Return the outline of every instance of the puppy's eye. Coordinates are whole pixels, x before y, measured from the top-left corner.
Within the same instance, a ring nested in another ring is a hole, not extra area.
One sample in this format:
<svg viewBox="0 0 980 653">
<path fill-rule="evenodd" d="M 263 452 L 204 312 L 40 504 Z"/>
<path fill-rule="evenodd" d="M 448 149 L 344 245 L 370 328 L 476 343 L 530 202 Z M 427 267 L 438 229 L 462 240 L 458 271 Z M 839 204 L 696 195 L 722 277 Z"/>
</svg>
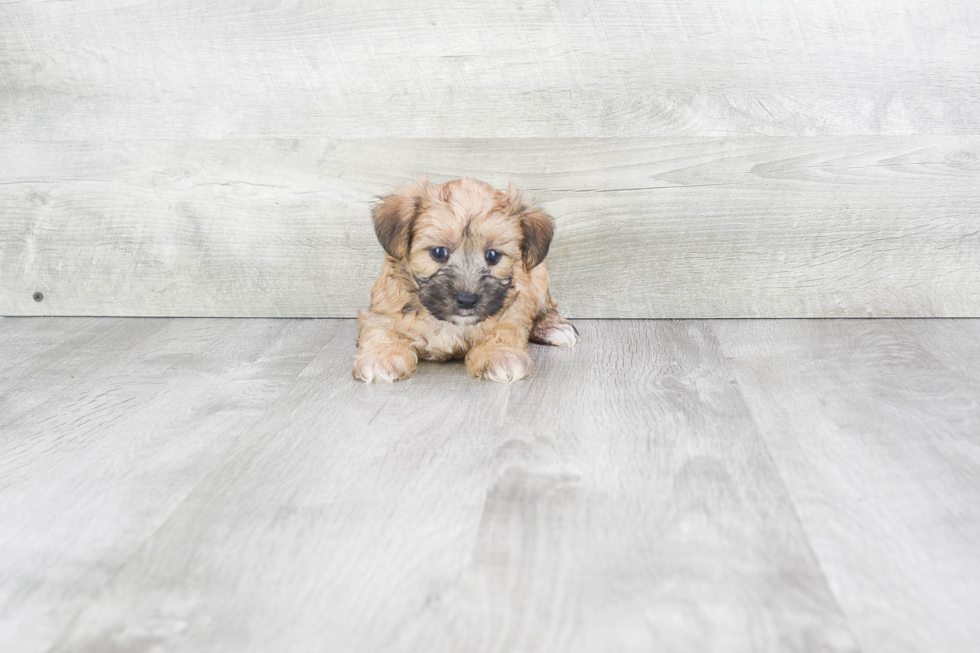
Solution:
<svg viewBox="0 0 980 653">
<path fill-rule="evenodd" d="M 449 253 L 446 247 L 439 246 L 441 247 L 435 247 L 430 249 L 430 254 L 435 261 L 443 262 L 447 260 L 449 256 Z"/>
<path fill-rule="evenodd" d="M 486 251 L 485 257 L 488 264 L 492 266 L 497 264 L 500 260 L 502 255 L 495 250 L 491 249 Z"/>
</svg>

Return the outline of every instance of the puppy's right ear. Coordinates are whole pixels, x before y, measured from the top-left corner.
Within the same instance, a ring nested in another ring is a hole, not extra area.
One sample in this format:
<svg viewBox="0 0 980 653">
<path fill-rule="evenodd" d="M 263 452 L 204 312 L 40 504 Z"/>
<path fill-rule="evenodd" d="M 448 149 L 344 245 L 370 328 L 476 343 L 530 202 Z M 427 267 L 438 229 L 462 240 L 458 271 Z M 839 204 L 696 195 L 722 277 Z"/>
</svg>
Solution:
<svg viewBox="0 0 980 653">
<path fill-rule="evenodd" d="M 415 220 L 421 211 L 428 196 L 429 186 L 426 178 L 422 178 L 403 190 L 382 197 L 380 202 L 373 207 L 372 215 L 375 232 L 380 243 L 388 255 L 396 259 L 403 259 L 410 251 L 412 231 Z"/>
</svg>

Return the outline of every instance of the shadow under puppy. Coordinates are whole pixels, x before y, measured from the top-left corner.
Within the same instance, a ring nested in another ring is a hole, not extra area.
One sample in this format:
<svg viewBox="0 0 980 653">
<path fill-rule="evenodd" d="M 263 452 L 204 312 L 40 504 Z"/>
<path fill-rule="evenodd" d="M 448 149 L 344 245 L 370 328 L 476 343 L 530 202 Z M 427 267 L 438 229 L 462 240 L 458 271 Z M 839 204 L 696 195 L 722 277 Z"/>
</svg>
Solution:
<svg viewBox="0 0 980 653">
<path fill-rule="evenodd" d="M 512 183 L 505 194 L 477 180 L 465 178 L 430 187 L 426 179 L 385 197 L 372 209 L 374 228 L 386 255 L 383 269 L 372 291 L 370 310 L 359 312 L 358 351 L 352 374 L 364 382 L 388 382 L 409 377 L 416 368 L 419 357 L 439 361 L 463 357 L 470 373 L 475 377 L 508 383 L 527 377 L 531 371 L 528 342 L 569 347 L 579 341 L 576 329 L 558 314 L 555 302 L 550 298 L 545 260 L 554 231 L 553 219 L 538 208 L 525 204 Z"/>
</svg>

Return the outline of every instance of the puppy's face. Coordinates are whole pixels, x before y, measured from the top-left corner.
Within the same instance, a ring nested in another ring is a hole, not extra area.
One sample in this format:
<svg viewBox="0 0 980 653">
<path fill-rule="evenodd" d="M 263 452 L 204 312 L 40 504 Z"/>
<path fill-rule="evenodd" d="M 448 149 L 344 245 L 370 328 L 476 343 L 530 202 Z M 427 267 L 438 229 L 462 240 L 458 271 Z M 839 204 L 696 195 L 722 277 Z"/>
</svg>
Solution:
<svg viewBox="0 0 980 653">
<path fill-rule="evenodd" d="M 387 254 L 397 261 L 414 283 L 410 290 L 434 318 L 460 325 L 474 324 L 503 311 L 516 271 L 529 270 L 545 259 L 553 232 L 553 222 L 547 214 L 524 204 L 512 185 L 505 194 L 473 179 L 459 179 L 432 188 L 424 181 L 383 199 L 373 212 L 376 233 Z"/>
</svg>

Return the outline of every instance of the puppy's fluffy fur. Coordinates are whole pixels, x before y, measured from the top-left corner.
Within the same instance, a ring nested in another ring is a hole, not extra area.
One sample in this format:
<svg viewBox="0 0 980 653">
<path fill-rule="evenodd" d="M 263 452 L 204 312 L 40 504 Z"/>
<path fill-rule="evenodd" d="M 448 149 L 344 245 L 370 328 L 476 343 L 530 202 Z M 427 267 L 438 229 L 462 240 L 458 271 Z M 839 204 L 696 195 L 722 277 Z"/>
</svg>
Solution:
<svg viewBox="0 0 980 653">
<path fill-rule="evenodd" d="M 376 234 L 386 253 L 384 267 L 372 291 L 370 310 L 359 312 L 358 351 L 353 370 L 354 377 L 365 382 L 389 382 L 411 376 L 419 359 L 444 360 L 463 357 L 472 376 L 509 383 L 530 375 L 529 341 L 558 346 L 573 346 L 578 340 L 577 330 L 560 315 L 549 293 L 546 258 L 554 230 L 553 219 L 541 210 L 524 202 L 512 183 L 505 194 L 475 179 L 464 178 L 431 187 L 425 179 L 381 199 L 372 211 Z"/>
</svg>

